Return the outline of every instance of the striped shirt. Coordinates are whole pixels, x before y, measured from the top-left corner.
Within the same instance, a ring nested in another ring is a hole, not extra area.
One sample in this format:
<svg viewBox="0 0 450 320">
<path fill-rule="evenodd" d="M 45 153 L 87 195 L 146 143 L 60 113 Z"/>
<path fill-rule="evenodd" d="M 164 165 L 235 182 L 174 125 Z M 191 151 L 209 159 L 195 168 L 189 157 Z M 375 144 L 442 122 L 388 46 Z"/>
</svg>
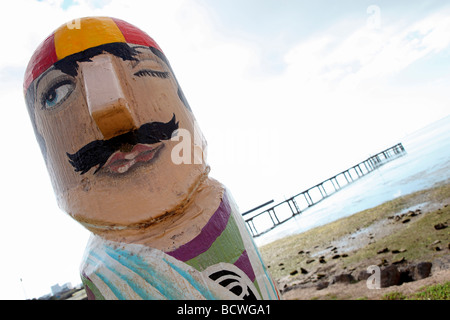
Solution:
<svg viewBox="0 0 450 320">
<path fill-rule="evenodd" d="M 81 276 L 89 299 L 171 299 L 175 300 L 200 299 L 279 299 L 279 293 L 263 263 L 260 255 L 236 207 L 225 190 L 220 205 L 196 237 L 172 251 L 165 252 L 139 244 L 126 244 L 106 240 L 96 235 L 92 235 L 87 247 L 81 267 Z"/>
</svg>

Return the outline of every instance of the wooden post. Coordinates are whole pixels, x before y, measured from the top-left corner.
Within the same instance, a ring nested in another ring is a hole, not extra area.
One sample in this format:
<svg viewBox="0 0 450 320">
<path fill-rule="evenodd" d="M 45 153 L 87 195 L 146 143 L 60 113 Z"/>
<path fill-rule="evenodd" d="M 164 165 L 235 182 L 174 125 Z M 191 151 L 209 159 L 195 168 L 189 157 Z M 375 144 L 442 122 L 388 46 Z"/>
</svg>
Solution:
<svg viewBox="0 0 450 320">
<path fill-rule="evenodd" d="M 32 56 L 25 74 L 24 87 L 29 114 L 46 163 L 59 206 L 71 216 L 92 232 L 81 267 L 81 277 L 90 299 L 279 299 L 279 293 L 263 263 L 230 192 L 219 182 L 209 177 L 209 167 L 206 162 L 206 142 L 167 59 L 158 44 L 147 34 L 125 21 L 107 17 L 87 17 L 61 26 L 43 41 Z"/>
</svg>

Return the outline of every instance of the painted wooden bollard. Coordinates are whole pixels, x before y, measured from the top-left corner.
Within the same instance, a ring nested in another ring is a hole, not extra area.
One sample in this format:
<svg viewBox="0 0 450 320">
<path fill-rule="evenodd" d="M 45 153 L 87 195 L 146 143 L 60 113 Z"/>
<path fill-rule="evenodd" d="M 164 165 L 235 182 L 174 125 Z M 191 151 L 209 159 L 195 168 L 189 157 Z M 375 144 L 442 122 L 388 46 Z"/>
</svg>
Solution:
<svg viewBox="0 0 450 320">
<path fill-rule="evenodd" d="M 206 142 L 169 64 L 159 45 L 144 32 L 123 20 L 106 17 L 87 17 L 62 25 L 40 44 L 32 56 L 25 73 L 24 90 L 29 113 L 51 180 L 60 208 L 92 232 L 81 266 L 81 277 L 90 299 L 279 299 L 279 293 L 267 270 L 230 194 L 222 184 L 208 176 L 209 168 L 206 162 Z"/>
</svg>

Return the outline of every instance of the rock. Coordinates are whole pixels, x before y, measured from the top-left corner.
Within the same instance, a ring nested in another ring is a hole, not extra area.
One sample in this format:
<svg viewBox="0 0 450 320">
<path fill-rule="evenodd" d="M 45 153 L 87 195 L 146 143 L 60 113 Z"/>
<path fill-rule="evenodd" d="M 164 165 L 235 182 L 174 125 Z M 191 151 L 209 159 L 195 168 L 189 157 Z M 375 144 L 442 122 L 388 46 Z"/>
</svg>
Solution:
<svg viewBox="0 0 450 320">
<path fill-rule="evenodd" d="M 389 250 L 387 247 L 382 249 L 378 251 L 377 250 L 377 254 L 380 254 L 389 252 Z"/>
<path fill-rule="evenodd" d="M 296 270 L 294 270 L 290 272 L 291 277 L 292 276 L 297 274 L 299 272 Z"/>
<path fill-rule="evenodd" d="M 349 254 L 342 254 L 342 258 L 343 256 L 344 258 L 349 256 L 347 255 Z"/>
<path fill-rule="evenodd" d="M 413 265 L 409 265 L 401 269 L 399 269 L 401 275 L 400 279 L 400 283 L 402 283 L 420 280 L 428 277 L 431 273 L 432 263 L 430 262 L 422 262 Z"/>
<path fill-rule="evenodd" d="M 395 249 L 391 251 L 394 255 L 395 254 L 402 253 L 408 251 L 405 249 Z"/>
<path fill-rule="evenodd" d="M 410 219 L 406 219 L 402 221 L 402 223 L 406 223 L 410 221 Z"/>
<path fill-rule="evenodd" d="M 333 256 L 332 255 L 332 259 L 337 259 L 341 257 L 339 254 L 337 254 Z"/>
<path fill-rule="evenodd" d="M 412 217 L 417 216 L 417 213 L 413 211 L 409 211 L 407 215 L 410 217 Z"/>
<path fill-rule="evenodd" d="M 283 266 L 285 264 L 283 263 L 279 263 L 279 266 Z"/>
<path fill-rule="evenodd" d="M 430 262 L 420 262 L 415 266 L 414 277 L 413 275 L 414 280 L 418 280 L 423 279 L 429 277 L 430 273 L 431 273 L 432 263 Z"/>
<path fill-rule="evenodd" d="M 439 230 L 447 228 L 447 225 L 446 225 L 442 223 L 437 223 L 439 224 L 434 225 L 435 230 Z"/>
<path fill-rule="evenodd" d="M 358 274 L 357 276 L 357 280 L 359 281 L 366 280 L 370 277 L 371 274 L 369 273 L 365 270 L 361 270 Z"/>
<path fill-rule="evenodd" d="M 433 249 L 436 251 L 441 251 L 441 248 L 438 246 L 437 246 Z"/>
<path fill-rule="evenodd" d="M 431 242 L 431 246 L 438 244 L 442 241 L 439 240 L 434 241 L 432 244 Z"/>
<path fill-rule="evenodd" d="M 307 274 L 308 272 L 306 269 L 302 268 L 300 270 L 302 274 Z"/>
<path fill-rule="evenodd" d="M 406 262 L 406 261 L 405 257 L 403 257 L 400 259 L 392 262 L 392 264 L 400 264 Z"/>
<path fill-rule="evenodd" d="M 320 282 L 316 285 L 316 289 L 319 290 L 321 290 L 327 288 L 329 284 L 330 283 L 326 281 L 322 281 Z"/>
<path fill-rule="evenodd" d="M 316 275 L 318 280 L 323 278 L 327 276 L 324 274 L 319 273 L 319 274 Z"/>
<path fill-rule="evenodd" d="M 433 258 L 432 264 L 432 268 L 431 272 L 437 272 L 441 270 L 446 270 L 449 268 L 450 262 L 450 255 L 448 254 L 434 259 Z"/>
<path fill-rule="evenodd" d="M 348 284 L 354 281 L 355 280 L 353 276 L 350 274 L 341 274 L 333 277 L 332 283 L 346 283 Z"/>
<path fill-rule="evenodd" d="M 397 285 L 400 283 L 400 273 L 396 266 L 395 265 L 391 265 L 381 269 L 380 276 L 380 286 L 381 288 L 385 288 L 390 286 Z"/>
<path fill-rule="evenodd" d="M 400 280 L 399 284 L 402 284 L 408 282 L 414 281 L 414 274 L 415 266 L 413 265 L 409 265 L 407 266 L 399 269 L 400 275 Z"/>
<path fill-rule="evenodd" d="M 311 260 L 307 260 L 306 263 L 307 264 L 309 264 L 315 261 L 315 259 L 309 259 Z"/>
<path fill-rule="evenodd" d="M 297 253 L 299 254 L 303 254 L 304 252 L 305 251 L 301 250 Z"/>
<path fill-rule="evenodd" d="M 319 258 L 319 262 L 322 263 L 326 263 L 326 259 L 325 261 L 324 256 L 322 256 Z"/>
</svg>

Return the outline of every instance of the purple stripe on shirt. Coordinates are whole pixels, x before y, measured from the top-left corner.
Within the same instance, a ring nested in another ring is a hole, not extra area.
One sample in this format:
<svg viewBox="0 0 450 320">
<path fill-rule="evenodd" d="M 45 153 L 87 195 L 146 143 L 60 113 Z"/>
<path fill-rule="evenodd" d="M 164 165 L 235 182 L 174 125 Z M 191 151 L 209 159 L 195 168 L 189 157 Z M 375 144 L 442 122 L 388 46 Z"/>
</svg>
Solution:
<svg viewBox="0 0 450 320">
<path fill-rule="evenodd" d="M 234 265 L 240 269 L 250 278 L 251 282 L 254 282 L 255 278 L 255 275 L 250 261 L 247 253 L 246 250 L 242 253 L 242 254 L 234 264 Z"/>
<path fill-rule="evenodd" d="M 209 249 L 214 242 L 222 233 L 226 227 L 230 216 L 231 210 L 226 194 L 224 192 L 223 198 L 218 208 L 211 218 L 195 238 L 171 252 L 165 252 L 169 255 L 184 262 L 196 257 Z"/>
<path fill-rule="evenodd" d="M 87 284 L 84 284 L 85 291 L 87 295 L 89 301 L 90 300 L 96 300 L 95 294 L 93 293 Z M 92 283 L 93 283 L 91 279 L 86 275 L 84 271 L 82 273 L 82 277 L 83 277 Z"/>
</svg>

